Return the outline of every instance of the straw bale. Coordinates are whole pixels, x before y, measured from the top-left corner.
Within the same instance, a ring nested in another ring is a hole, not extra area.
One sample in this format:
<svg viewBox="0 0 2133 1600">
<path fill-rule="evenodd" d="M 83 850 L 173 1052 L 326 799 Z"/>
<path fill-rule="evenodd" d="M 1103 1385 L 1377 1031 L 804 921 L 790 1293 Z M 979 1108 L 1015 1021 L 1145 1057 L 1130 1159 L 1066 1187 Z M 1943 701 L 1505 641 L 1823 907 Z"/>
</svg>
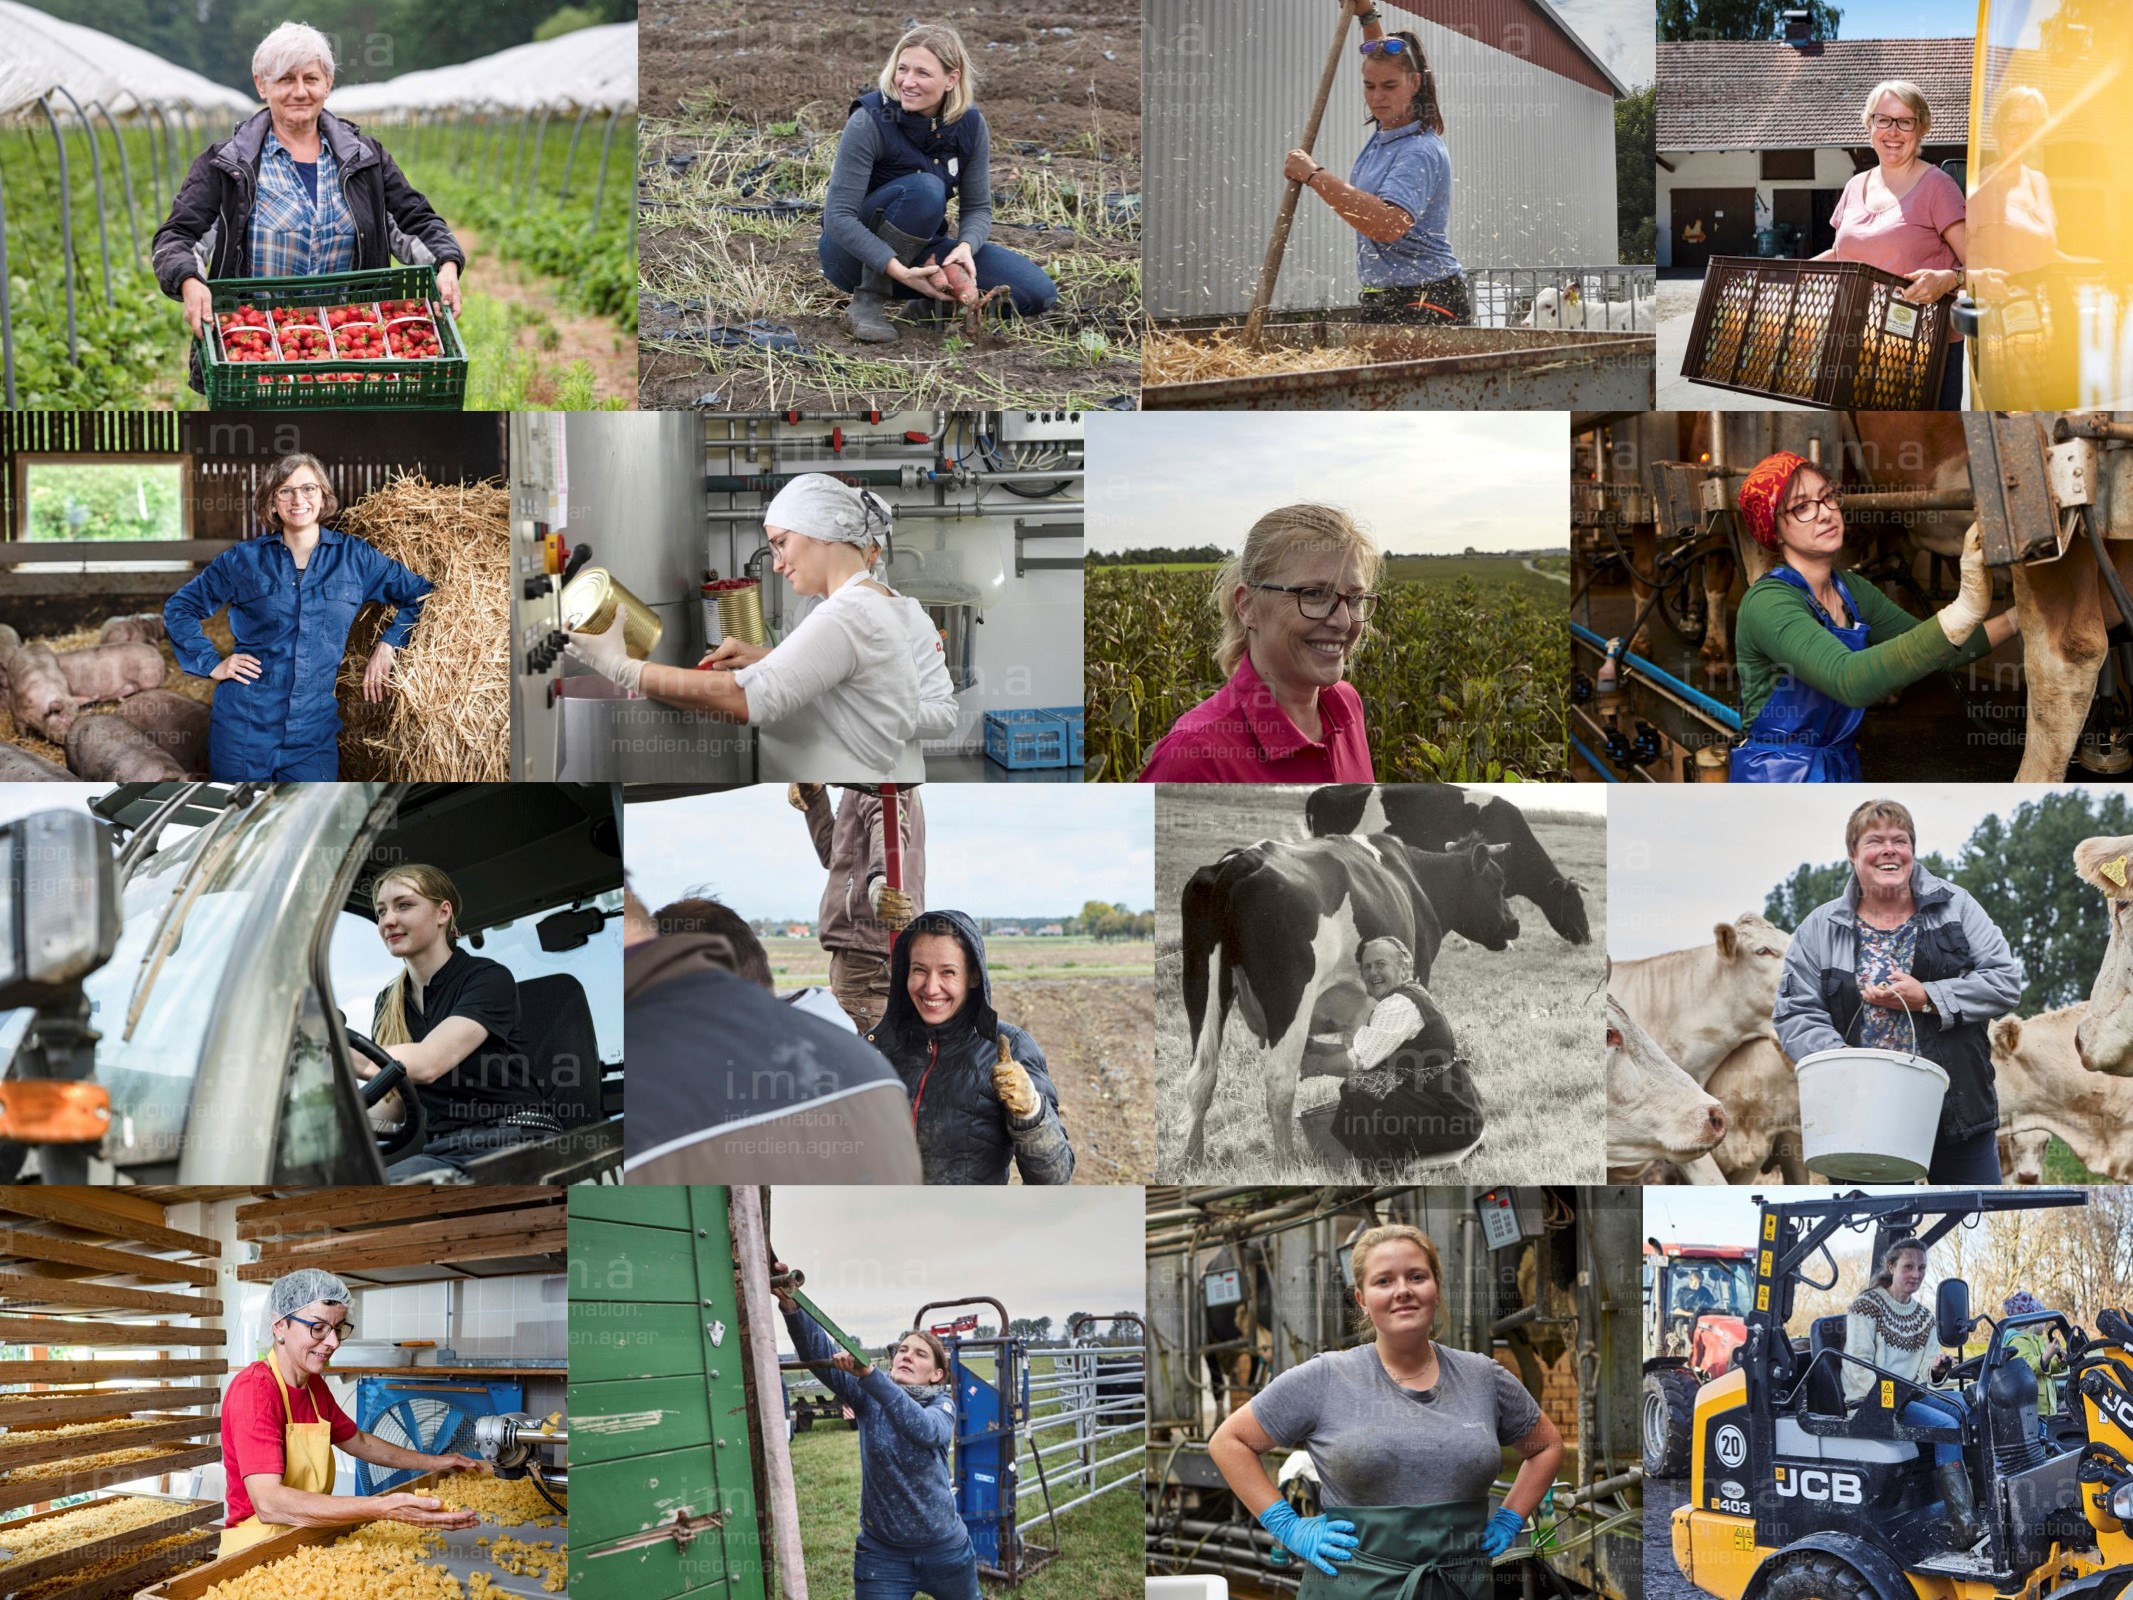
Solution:
<svg viewBox="0 0 2133 1600">
<path fill-rule="evenodd" d="M 509 775 L 509 492 L 502 484 L 434 485 L 418 474 L 403 474 L 342 512 L 337 524 L 431 581 L 434 586 L 409 646 L 397 653 L 385 702 L 373 706 L 362 699 L 362 672 L 390 614 L 390 607 L 367 605 L 356 620 L 336 685 L 344 725 L 340 740 L 340 769 L 343 780 L 506 781 Z"/>
<path fill-rule="evenodd" d="M 1273 346 L 1254 351 L 1226 325 L 1203 337 L 1187 338 L 1171 333 L 1151 332 L 1143 342 L 1143 384 L 1171 384 L 1338 368 L 1358 364 L 1358 352 L 1342 347 L 1295 349 Z"/>
</svg>

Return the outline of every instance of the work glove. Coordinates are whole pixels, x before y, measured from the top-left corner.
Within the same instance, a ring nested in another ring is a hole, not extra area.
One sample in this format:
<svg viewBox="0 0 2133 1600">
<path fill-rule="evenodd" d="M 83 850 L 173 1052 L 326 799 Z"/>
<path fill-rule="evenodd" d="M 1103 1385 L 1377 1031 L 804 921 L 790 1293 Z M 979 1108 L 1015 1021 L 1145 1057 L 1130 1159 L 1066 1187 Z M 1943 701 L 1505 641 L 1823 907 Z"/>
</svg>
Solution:
<svg viewBox="0 0 2133 1600">
<path fill-rule="evenodd" d="M 909 925 L 915 914 L 915 907 L 909 894 L 904 890 L 888 886 L 884 878 L 877 877 L 870 880 L 868 887 L 869 904 L 875 918 L 894 932 L 899 932 Z"/>
<path fill-rule="evenodd" d="M 1492 1560 L 1509 1549 L 1523 1527 L 1524 1519 L 1507 1507 L 1500 1507 L 1491 1514 L 1480 1541 L 1480 1553 Z"/>
<path fill-rule="evenodd" d="M 1339 1576 L 1332 1562 L 1351 1560 L 1358 1545 L 1352 1522 L 1325 1517 L 1302 1518 L 1284 1499 L 1277 1499 L 1258 1514 L 1258 1522 L 1288 1549 L 1328 1576 Z"/>
<path fill-rule="evenodd" d="M 806 783 L 794 783 L 788 785 L 787 794 L 788 803 L 796 810 L 805 812 L 823 790 L 823 785 Z"/>
<path fill-rule="evenodd" d="M 1042 1101 L 1027 1071 L 1013 1059 L 1009 1042 L 1004 1034 L 998 1040 L 999 1054 L 993 1073 L 993 1083 L 997 1095 L 1014 1122 L 1029 1122 L 1038 1116 L 1042 1106 Z"/>
<path fill-rule="evenodd" d="M 1965 643 L 1970 635 L 1986 618 L 1992 599 L 1991 580 L 1984 560 L 1978 524 L 1973 523 L 1965 536 L 1960 563 L 1961 587 L 1957 599 L 1937 613 L 1937 619 L 1950 643 L 1959 646 Z"/>
<path fill-rule="evenodd" d="M 624 640 L 625 618 L 618 609 L 615 619 L 605 632 L 598 634 L 573 632 L 568 634 L 566 650 L 571 657 L 631 693 L 638 692 L 644 664 L 628 657 Z"/>
</svg>

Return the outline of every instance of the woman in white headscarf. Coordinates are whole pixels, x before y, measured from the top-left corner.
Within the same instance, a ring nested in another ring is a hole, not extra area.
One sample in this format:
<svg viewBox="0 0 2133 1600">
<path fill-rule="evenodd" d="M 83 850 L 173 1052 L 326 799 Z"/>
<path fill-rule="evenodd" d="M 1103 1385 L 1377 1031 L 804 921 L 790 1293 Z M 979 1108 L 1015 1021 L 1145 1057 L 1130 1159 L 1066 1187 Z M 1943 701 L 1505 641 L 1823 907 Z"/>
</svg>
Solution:
<svg viewBox="0 0 2133 1600">
<path fill-rule="evenodd" d="M 955 730 L 957 710 L 939 635 L 921 606 L 872 576 L 892 529 L 893 513 L 881 496 L 811 472 L 788 483 L 764 510 L 765 533 L 778 571 L 802 597 L 823 597 L 781 643 L 769 648 L 726 637 L 692 669 L 633 661 L 625 653 L 621 617 L 603 635 L 571 634 L 570 655 L 623 688 L 679 708 L 757 727 L 763 781 L 916 783 L 925 777 L 920 738 L 944 738 Z"/>
</svg>

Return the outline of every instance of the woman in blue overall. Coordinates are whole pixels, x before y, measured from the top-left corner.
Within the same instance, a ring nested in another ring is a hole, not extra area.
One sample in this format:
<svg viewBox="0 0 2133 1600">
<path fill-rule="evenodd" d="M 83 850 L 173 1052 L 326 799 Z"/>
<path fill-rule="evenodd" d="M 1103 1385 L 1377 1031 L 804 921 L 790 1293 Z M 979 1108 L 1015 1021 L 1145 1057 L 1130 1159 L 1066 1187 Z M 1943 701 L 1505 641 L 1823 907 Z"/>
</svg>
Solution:
<svg viewBox="0 0 2133 1600">
<path fill-rule="evenodd" d="M 955 302 L 955 288 L 973 283 L 980 294 L 1005 286 L 1014 310 L 1023 317 L 1043 314 L 1057 302 L 1058 288 L 1041 268 L 1024 256 L 988 240 L 991 224 L 988 126 L 974 102 L 975 82 L 963 42 L 952 26 L 915 25 L 901 37 L 878 77 L 877 86 L 853 101 L 840 140 L 824 204 L 819 260 L 827 279 L 853 296 L 845 323 L 856 338 L 868 342 L 892 342 L 900 336 L 886 314 L 890 297 Z M 957 205 L 957 231 L 947 232 L 946 213 L 951 196 Z"/>
<path fill-rule="evenodd" d="M 1485 1353 L 1443 1348 L 1430 1337 L 1442 1298 L 1442 1268 L 1434 1242 L 1416 1226 L 1396 1223 L 1369 1228 L 1354 1241 L 1349 1263 L 1364 1344 L 1318 1355 L 1282 1373 L 1224 1422 L 1209 1443 L 1209 1455 L 1233 1492 L 1282 1546 L 1306 1564 L 1297 1600 L 1492 1600 L 1491 1563 L 1509 1547 L 1552 1483 L 1565 1451 L 1556 1427 L 1508 1369 Z M 1324 1514 L 1305 1517 L 1282 1498 L 1261 1461 L 1267 1450 L 1304 1446 L 1318 1475 Z M 1503 1504 L 1492 1510 L 1489 1497 L 1508 1445 L 1522 1460 Z"/>
<path fill-rule="evenodd" d="M 901 1335 L 888 1368 L 861 1365 L 786 1293 L 772 1287 L 797 1354 L 851 1411 L 860 1439 L 861 1468 L 860 1517 L 853 1567 L 853 1600 L 912 1600 L 921 1593 L 938 1600 L 980 1600 L 976 1551 L 957 1507 L 951 1464 L 957 1417 L 946 1349 L 935 1335 L 918 1329 Z M 772 1274 L 781 1278 L 789 1269 L 773 1261 Z"/>
<path fill-rule="evenodd" d="M 1348 0 L 1363 22 L 1363 95 L 1376 130 L 1360 151 L 1344 184 L 1301 148 L 1288 151 L 1283 174 L 1319 197 L 1357 234 L 1357 263 L 1363 315 L 1369 321 L 1437 325 L 1471 323 L 1471 301 L 1463 270 L 1447 239 L 1453 175 L 1433 75 L 1412 30 L 1386 35 L 1373 0 Z"/>
<path fill-rule="evenodd" d="M 366 601 L 380 601 L 397 609 L 365 668 L 364 699 L 383 700 L 395 650 L 405 645 L 433 585 L 360 539 L 322 526 L 341 509 L 316 456 L 292 452 L 263 474 L 256 498 L 256 512 L 276 533 L 246 540 L 223 553 L 169 599 L 163 614 L 174 655 L 185 672 L 219 682 L 211 707 L 208 768 L 214 781 L 337 780 L 339 717 L 334 685 L 357 613 Z M 201 623 L 227 605 L 235 649 L 224 659 L 206 638 Z"/>
<path fill-rule="evenodd" d="M 1857 573 L 1837 571 L 1845 537 L 1839 493 L 1822 471 L 1796 454 L 1778 451 L 1750 472 L 1738 496 L 1743 526 L 1779 559 L 1773 570 L 1751 585 L 1738 613 L 1735 642 L 1745 737 L 1730 753 L 1730 777 L 1735 782 L 1846 782 L 1863 777 L 1855 740 L 1866 707 L 1933 672 L 1978 660 L 2017 631 L 2014 611 L 1986 619 L 1992 591 L 1975 525 L 1964 542 L 1959 597 L 1928 620 L 1917 619 Z"/>
</svg>

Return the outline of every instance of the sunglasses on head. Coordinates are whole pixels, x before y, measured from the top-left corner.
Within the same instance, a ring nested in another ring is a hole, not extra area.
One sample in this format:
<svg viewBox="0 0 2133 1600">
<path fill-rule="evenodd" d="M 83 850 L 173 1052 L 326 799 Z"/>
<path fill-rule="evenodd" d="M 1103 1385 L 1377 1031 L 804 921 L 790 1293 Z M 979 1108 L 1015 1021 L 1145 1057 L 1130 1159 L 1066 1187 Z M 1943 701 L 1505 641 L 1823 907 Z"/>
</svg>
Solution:
<svg viewBox="0 0 2133 1600">
<path fill-rule="evenodd" d="M 1382 53 L 1393 56 L 1401 56 L 1409 53 L 1415 49 L 1404 39 L 1394 37 L 1368 41 L 1359 45 L 1359 54 L 1366 56 Z"/>
</svg>

